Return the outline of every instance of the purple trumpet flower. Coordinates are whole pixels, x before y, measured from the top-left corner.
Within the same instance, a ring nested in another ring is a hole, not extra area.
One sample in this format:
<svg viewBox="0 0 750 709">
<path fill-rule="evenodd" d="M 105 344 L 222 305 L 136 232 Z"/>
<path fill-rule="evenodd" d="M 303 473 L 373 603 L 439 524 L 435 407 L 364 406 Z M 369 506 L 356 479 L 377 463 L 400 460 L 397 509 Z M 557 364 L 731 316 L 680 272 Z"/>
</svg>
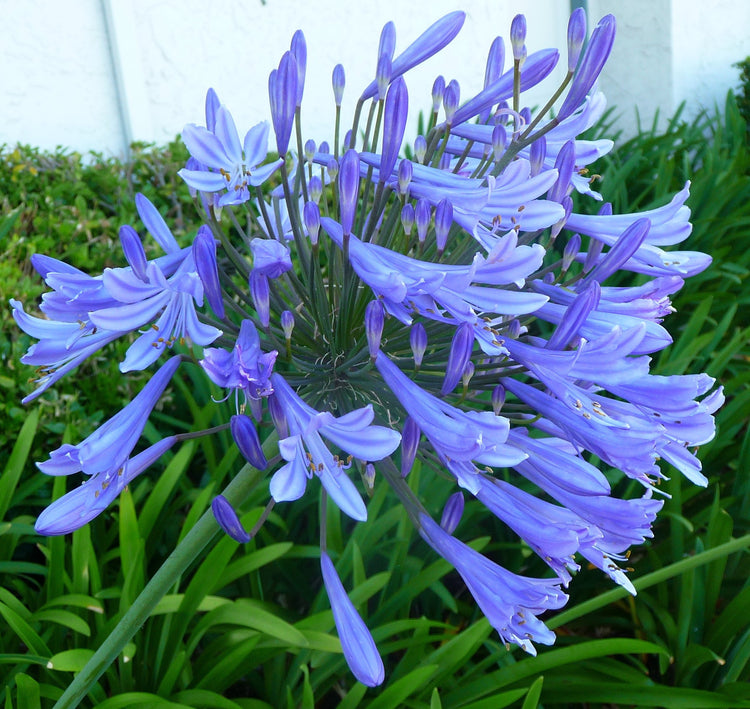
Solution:
<svg viewBox="0 0 750 709">
<path fill-rule="evenodd" d="M 485 465 L 501 467 L 513 465 L 527 457 L 522 451 L 506 444 L 509 428 L 508 420 L 489 412 L 463 411 L 426 392 L 405 375 L 381 352 L 374 362 L 384 380 L 410 417 L 430 442 L 446 466 L 462 487 L 475 494 L 478 489 L 478 470 L 472 461 Z"/>
<path fill-rule="evenodd" d="M 557 120 L 562 121 L 573 113 L 581 104 L 593 86 L 609 56 L 614 42 L 616 23 L 613 15 L 607 15 L 601 19 L 592 33 L 590 40 L 574 77 L 569 91 L 557 115 Z"/>
<path fill-rule="evenodd" d="M 379 180 L 383 182 L 390 177 L 393 171 L 403 139 L 408 111 L 408 93 L 403 78 L 399 77 L 390 87 L 385 102 L 383 132 L 383 146 L 380 164 Z"/>
<path fill-rule="evenodd" d="M 453 40 L 460 30 L 465 19 L 465 13 L 458 11 L 447 14 L 431 26 L 392 62 L 391 82 L 410 69 L 428 59 L 442 49 Z M 361 101 L 371 98 L 377 94 L 377 82 L 373 80 L 361 94 Z"/>
<path fill-rule="evenodd" d="M 65 444 L 51 452 L 49 460 L 37 464 L 38 468 L 47 475 L 67 475 L 81 471 L 88 475 L 93 475 L 107 471 L 116 471 L 123 466 L 139 439 L 150 413 L 177 369 L 181 360 L 180 356 L 175 356 L 166 362 L 154 375 L 134 399 L 124 408 L 77 445 Z"/>
<path fill-rule="evenodd" d="M 296 500 L 304 494 L 308 479 L 316 475 L 331 498 L 343 512 L 356 520 L 363 521 L 367 518 L 366 508 L 356 487 L 345 472 L 350 465 L 351 458 L 347 461 L 332 455 L 320 436 L 322 435 L 350 455 L 367 461 L 378 461 L 391 454 L 399 444 L 400 436 L 396 431 L 372 424 L 374 413 L 371 405 L 350 412 L 338 418 L 327 412 L 321 413 L 307 405 L 294 391 L 279 374 L 273 374 L 271 380 L 274 390 L 273 400 L 285 416 L 289 435 L 279 440 L 279 451 L 287 463 L 272 476 L 269 491 L 276 502 Z"/>
<path fill-rule="evenodd" d="M 249 130 L 241 144 L 233 118 L 225 106 L 220 106 L 216 112 L 216 123 L 214 131 L 192 124 L 187 124 L 183 130 L 182 137 L 191 155 L 209 170 L 182 169 L 178 173 L 188 185 L 203 192 L 222 193 L 218 201 L 219 206 L 240 204 L 250 199 L 249 187 L 260 186 L 281 166 L 282 160 L 258 167 L 266 159 L 269 128 L 267 121 L 260 123 Z"/>
<path fill-rule="evenodd" d="M 276 350 L 266 353 L 261 352 L 259 335 L 251 319 L 242 321 L 235 346 L 231 351 L 215 348 L 205 348 L 200 363 L 206 373 L 213 382 L 222 388 L 240 390 L 244 395 L 246 401 L 258 400 L 274 392 L 270 379 L 277 355 Z"/>
<path fill-rule="evenodd" d="M 486 617 L 505 642 L 514 643 L 532 655 L 536 654 L 533 642 L 549 645 L 555 642 L 555 635 L 536 616 L 542 612 L 562 607 L 567 602 L 567 595 L 561 591 L 559 581 L 521 577 L 502 568 L 446 532 L 429 517 L 423 513 L 419 519 L 419 531 L 424 540 L 456 568 Z"/>
<path fill-rule="evenodd" d="M 196 270 L 203 286 L 208 303 L 219 318 L 223 320 L 225 316 L 224 305 L 219 278 L 216 254 L 216 242 L 208 226 L 204 225 L 199 228 L 193 243 L 193 256 L 196 266 Z"/>
<path fill-rule="evenodd" d="M 269 77 L 269 97 L 273 124 L 276 137 L 277 151 L 281 158 L 286 156 L 297 104 L 299 71 L 295 57 L 291 52 L 285 52 L 277 70 L 272 71 Z"/>
<path fill-rule="evenodd" d="M 50 536 L 68 534 L 86 525 L 102 512 L 139 474 L 149 467 L 174 445 L 177 439 L 174 435 L 162 440 L 119 464 L 95 473 L 80 486 L 57 499 L 40 514 L 35 524 L 35 531 L 39 534 Z"/>
<path fill-rule="evenodd" d="M 189 252 L 172 276 L 167 278 L 155 262 L 150 262 L 147 269 L 147 281 L 143 282 L 129 269 L 106 269 L 103 275 L 103 285 L 117 304 L 91 312 L 90 319 L 94 326 L 108 330 L 128 331 L 150 325 L 129 348 L 120 367 L 121 372 L 144 369 L 158 359 L 164 349 L 171 348 L 174 343 L 188 338 L 196 344 L 204 346 L 209 344 L 222 334 L 221 330 L 199 321 L 194 305 L 203 303 L 204 288 L 197 271 L 193 253 Z"/>
<path fill-rule="evenodd" d="M 283 244 L 277 240 L 255 238 L 250 242 L 250 246 L 253 256 L 253 269 L 258 272 L 263 274 L 269 278 L 277 278 L 292 268 L 291 258 L 289 249 Z"/>
<path fill-rule="evenodd" d="M 353 675 L 366 686 L 373 687 L 380 685 L 384 679 L 384 667 L 373 638 L 348 596 L 329 556 L 325 551 L 321 551 L 321 569 L 325 587 L 331 606 L 337 631 L 341 642 L 344 656 Z"/>
</svg>

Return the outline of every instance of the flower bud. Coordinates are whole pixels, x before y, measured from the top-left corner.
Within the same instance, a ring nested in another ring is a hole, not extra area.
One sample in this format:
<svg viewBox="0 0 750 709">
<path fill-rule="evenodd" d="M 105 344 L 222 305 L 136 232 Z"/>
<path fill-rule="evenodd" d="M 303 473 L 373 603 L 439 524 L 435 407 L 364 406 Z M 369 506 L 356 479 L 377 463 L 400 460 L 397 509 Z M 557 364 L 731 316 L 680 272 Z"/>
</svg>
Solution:
<svg viewBox="0 0 750 709">
<path fill-rule="evenodd" d="M 399 192 L 403 195 L 408 195 L 408 189 L 413 176 L 413 165 L 411 161 L 407 159 L 403 159 L 400 163 L 398 173 L 398 180 Z"/>
<path fill-rule="evenodd" d="M 572 212 L 573 206 L 573 201 L 569 195 L 562 199 L 561 204 L 565 211 L 563 218 L 562 218 L 550 228 L 550 237 L 552 241 L 554 241 L 566 224 Z"/>
<path fill-rule="evenodd" d="M 269 77 L 269 95 L 273 126 L 276 137 L 277 149 L 280 156 L 285 156 L 287 151 L 293 125 L 296 105 L 298 76 L 297 62 L 293 54 L 286 52 L 282 57 L 278 70 L 274 70 Z"/>
<path fill-rule="evenodd" d="M 472 377 L 473 377 L 475 370 L 475 365 L 470 360 L 467 364 L 461 377 L 463 389 L 467 390 Z M 517 320 L 513 322 L 518 322 Z"/>
<path fill-rule="evenodd" d="M 401 476 L 405 478 L 409 473 L 413 466 L 419 446 L 421 432 L 415 420 L 410 416 L 406 418 L 403 426 L 401 444 L 402 453 L 401 458 Z"/>
<path fill-rule="evenodd" d="M 342 102 L 345 85 L 345 72 L 342 64 L 337 64 L 334 68 L 332 74 L 332 85 L 334 96 L 335 104 L 340 107 Z"/>
<path fill-rule="evenodd" d="M 575 164 L 575 144 L 573 140 L 569 140 L 560 150 L 555 161 L 555 168 L 558 172 L 558 178 L 552 187 L 548 190 L 547 199 L 551 201 L 562 202 L 562 199 L 567 196 L 569 190 Z"/>
<path fill-rule="evenodd" d="M 374 487 L 376 472 L 374 465 L 369 462 L 365 465 L 364 476 L 363 474 L 366 490 L 371 493 Z"/>
<path fill-rule="evenodd" d="M 360 178 L 360 161 L 358 152 L 350 148 L 344 155 L 340 163 L 338 176 L 339 192 L 340 221 L 343 228 L 344 236 L 351 234 L 358 201 Z"/>
<path fill-rule="evenodd" d="M 280 440 L 289 437 L 289 429 L 285 411 L 278 401 L 275 395 L 271 395 L 267 399 L 268 408 L 275 428 L 278 434 Z"/>
<path fill-rule="evenodd" d="M 510 36 L 511 40 L 511 45 L 515 61 L 520 61 L 524 55 L 526 35 L 527 30 L 526 19 L 524 15 L 520 14 L 515 16 L 511 24 Z"/>
<path fill-rule="evenodd" d="M 304 154 L 306 162 L 312 162 L 316 153 L 316 142 L 312 139 L 308 139 L 304 145 Z"/>
<path fill-rule="evenodd" d="M 498 124 L 493 129 L 491 138 L 492 144 L 493 156 L 496 161 L 499 160 L 504 152 L 507 141 L 507 133 L 505 128 L 502 124 Z"/>
<path fill-rule="evenodd" d="M 316 245 L 318 242 L 320 226 L 320 212 L 316 202 L 306 202 L 303 208 L 303 218 L 310 240 L 313 245 Z"/>
<path fill-rule="evenodd" d="M 407 237 L 410 236 L 415 219 L 415 213 L 414 208 L 409 202 L 401 209 L 401 222 L 405 233 Z"/>
<path fill-rule="evenodd" d="M 581 246 L 581 234 L 575 233 L 569 240 L 565 247 L 562 260 L 562 272 L 564 273 L 568 271 L 579 251 Z"/>
<path fill-rule="evenodd" d="M 254 270 L 265 275 L 269 278 L 277 278 L 284 273 L 292 268 L 291 258 L 289 249 L 282 243 L 273 239 L 267 239 L 255 238 L 250 242 L 250 246 L 253 256 L 253 266 Z"/>
<path fill-rule="evenodd" d="M 243 456 L 251 465 L 259 470 L 265 469 L 268 464 L 265 456 L 255 427 L 252 421 L 248 416 L 242 414 L 232 416 L 230 420 L 230 430 L 235 443 Z"/>
<path fill-rule="evenodd" d="M 384 309 L 380 300 L 373 300 L 367 306 L 365 312 L 365 326 L 370 356 L 373 360 L 377 356 L 380 346 L 384 323 Z"/>
<path fill-rule="evenodd" d="M 236 541 L 242 543 L 246 543 L 250 541 L 251 537 L 243 527 L 235 510 L 225 497 L 219 495 L 214 498 L 212 502 L 212 512 L 218 524 L 226 534 Z"/>
<path fill-rule="evenodd" d="M 568 305 L 555 330 L 545 348 L 549 350 L 565 349 L 571 341 L 578 336 L 579 331 L 591 312 L 595 310 L 600 300 L 601 289 L 597 281 L 593 279 L 585 289 L 580 291 L 572 302 Z"/>
<path fill-rule="evenodd" d="M 205 106 L 205 110 L 206 126 L 207 130 L 213 133 L 215 131 L 216 119 L 216 113 L 221 105 L 218 96 L 213 88 L 209 88 L 206 95 Z"/>
<path fill-rule="evenodd" d="M 651 222 L 648 218 L 640 218 L 627 227 L 618 237 L 614 244 L 586 277 L 584 284 L 593 281 L 602 282 L 622 268 L 644 242 L 650 230 Z"/>
<path fill-rule="evenodd" d="M 355 143 L 353 134 L 350 128 L 346 133 L 344 138 L 343 145 L 345 147 L 354 148 L 354 143 Z"/>
<path fill-rule="evenodd" d="M 416 369 L 418 370 L 421 366 L 427 346 L 427 336 L 425 328 L 421 322 L 417 322 L 412 325 L 410 332 L 410 344 L 413 354 Z"/>
<path fill-rule="evenodd" d="M 225 318 L 225 313 L 216 257 L 216 242 L 209 228 L 203 224 L 199 229 L 193 243 L 193 256 L 197 272 L 203 286 L 206 299 L 216 315 L 221 319 Z"/>
<path fill-rule="evenodd" d="M 491 400 L 494 414 L 499 416 L 505 402 L 506 393 L 505 388 L 499 384 L 493 389 L 491 396 Z"/>
<path fill-rule="evenodd" d="M 586 36 L 586 12 L 582 7 L 578 7 L 573 12 L 570 17 L 567 30 L 568 71 L 570 74 L 575 71 Z"/>
<path fill-rule="evenodd" d="M 335 181 L 338 175 L 339 170 L 339 166 L 338 162 L 335 158 L 331 158 L 328 162 L 326 166 L 326 170 L 330 180 Z M 345 146 L 349 141 L 344 141 Z"/>
<path fill-rule="evenodd" d="M 449 232 L 453 223 L 453 207 L 451 203 L 448 199 L 442 199 L 438 204 L 435 211 L 435 231 L 438 256 L 442 254 L 445 249 Z"/>
<path fill-rule="evenodd" d="M 380 182 L 384 182 L 389 179 L 394 168 L 403 139 L 408 112 L 408 94 L 403 77 L 398 77 L 389 88 L 385 102 L 383 125 L 383 141 L 379 175 Z"/>
<path fill-rule="evenodd" d="M 544 136 L 542 136 L 534 141 L 530 147 L 530 170 L 531 176 L 535 176 L 539 174 L 542 169 L 546 155 L 546 140 Z"/>
<path fill-rule="evenodd" d="M 318 175 L 314 175 L 310 180 L 308 184 L 308 188 L 311 199 L 315 204 L 319 204 L 323 191 L 323 187 L 321 179 Z"/>
<path fill-rule="evenodd" d="M 443 384 L 441 388 L 441 394 L 445 395 L 453 391 L 468 363 L 472 352 L 474 341 L 474 334 L 473 327 L 469 322 L 464 322 L 457 327 L 453 337 L 447 363 L 445 376 Z"/>
<path fill-rule="evenodd" d="M 425 198 L 419 198 L 416 204 L 415 211 L 415 218 L 419 242 L 424 243 L 430 223 L 431 217 L 431 209 L 429 200 Z"/>
<path fill-rule="evenodd" d="M 424 163 L 424 159 L 426 154 L 427 147 L 426 138 L 422 135 L 418 135 L 415 140 L 414 145 L 414 153 L 418 163 Z"/>
<path fill-rule="evenodd" d="M 452 155 L 446 152 L 440 156 L 440 159 L 438 165 L 438 169 L 445 171 L 449 171 L 451 167 Z"/>
<path fill-rule="evenodd" d="M 511 339 L 517 339 L 521 335 L 522 329 L 520 322 L 517 318 L 513 318 L 507 325 L 505 329 L 505 336 Z"/>
<path fill-rule="evenodd" d="M 280 319 L 280 323 L 286 340 L 289 341 L 291 337 L 295 323 L 294 316 L 292 312 L 288 310 L 284 310 L 281 314 Z"/>
<path fill-rule="evenodd" d="M 456 80 L 451 80 L 445 90 L 443 97 L 443 103 L 446 122 L 450 125 L 458 107 L 460 99 L 460 86 Z"/>
<path fill-rule="evenodd" d="M 392 66 L 391 65 L 391 58 L 385 54 L 381 54 L 378 60 L 376 74 L 376 79 L 378 91 L 377 96 L 378 100 L 383 100 L 385 97 L 387 89 L 391 79 Z"/>
<path fill-rule="evenodd" d="M 330 154 L 330 147 L 328 142 L 326 141 L 322 141 L 318 149 L 320 153 L 326 155 Z"/>
<path fill-rule="evenodd" d="M 464 495 L 459 491 L 450 496 L 446 503 L 441 520 L 440 525 L 448 534 L 452 534 L 458 525 L 462 516 L 464 508 Z"/>
<path fill-rule="evenodd" d="M 130 225 L 123 225 L 119 231 L 119 237 L 124 255 L 135 276 L 145 283 L 148 282 L 147 270 L 148 262 L 146 254 L 139 235 Z"/>
<path fill-rule="evenodd" d="M 395 52 L 396 34 L 395 24 L 391 21 L 389 21 L 383 26 L 380 37 L 378 52 L 378 56 L 387 55 L 390 60 L 392 60 Z"/>
<path fill-rule="evenodd" d="M 300 107 L 303 95 L 306 71 L 307 51 L 306 42 L 302 30 L 297 30 L 294 34 L 291 41 L 290 50 L 296 61 L 297 74 L 296 93 L 296 99 L 295 101 L 296 107 Z"/>
<path fill-rule="evenodd" d="M 249 280 L 251 295 L 258 318 L 261 324 L 264 328 L 268 327 L 270 322 L 270 297 L 268 279 L 266 275 L 253 269 L 250 275 Z"/>
<path fill-rule="evenodd" d="M 483 88 L 486 88 L 500 77 L 503 72 L 505 57 L 505 50 L 503 38 L 498 36 L 493 41 L 489 50 L 487 60 Z"/>
<path fill-rule="evenodd" d="M 432 98 L 433 112 L 437 112 L 439 109 L 442 102 L 446 84 L 444 77 L 440 74 L 435 80 L 433 84 L 431 96 Z"/>
<path fill-rule="evenodd" d="M 583 266 L 583 272 L 587 273 L 596 266 L 599 261 L 603 248 L 603 243 L 600 241 L 593 238 L 589 238 L 589 249 L 586 255 Z M 611 203 L 605 202 L 600 208 L 598 212 L 598 216 L 610 216 L 613 212 Z"/>
<path fill-rule="evenodd" d="M 606 15 L 597 25 L 593 32 L 576 72 L 565 100 L 556 118 L 561 121 L 568 117 L 580 106 L 598 78 L 600 73 L 610 54 L 614 40 L 616 25 L 613 15 Z"/>
</svg>

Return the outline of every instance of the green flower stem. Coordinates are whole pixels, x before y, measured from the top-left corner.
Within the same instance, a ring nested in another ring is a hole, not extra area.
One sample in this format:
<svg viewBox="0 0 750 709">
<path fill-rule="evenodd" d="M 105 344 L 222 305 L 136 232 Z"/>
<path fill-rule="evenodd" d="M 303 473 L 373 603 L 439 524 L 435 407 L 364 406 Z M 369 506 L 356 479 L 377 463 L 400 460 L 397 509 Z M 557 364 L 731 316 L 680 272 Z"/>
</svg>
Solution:
<svg viewBox="0 0 750 709">
<path fill-rule="evenodd" d="M 681 560 L 633 581 L 635 588 L 640 591 L 679 575 L 683 573 L 739 551 L 748 549 L 750 545 L 750 534 L 734 539 L 713 548 Z M 617 587 L 596 597 L 558 614 L 546 622 L 547 626 L 552 629 L 588 614 L 613 602 L 629 595 L 625 589 Z"/>
<path fill-rule="evenodd" d="M 220 530 L 210 510 L 204 514 L 162 565 L 105 641 L 73 680 L 55 705 L 53 709 L 70 709 L 77 707 L 100 677 L 118 657 L 123 649 L 148 618 L 158 603 Z M 240 505 L 265 474 L 246 464 L 222 493 L 232 505 Z"/>
</svg>

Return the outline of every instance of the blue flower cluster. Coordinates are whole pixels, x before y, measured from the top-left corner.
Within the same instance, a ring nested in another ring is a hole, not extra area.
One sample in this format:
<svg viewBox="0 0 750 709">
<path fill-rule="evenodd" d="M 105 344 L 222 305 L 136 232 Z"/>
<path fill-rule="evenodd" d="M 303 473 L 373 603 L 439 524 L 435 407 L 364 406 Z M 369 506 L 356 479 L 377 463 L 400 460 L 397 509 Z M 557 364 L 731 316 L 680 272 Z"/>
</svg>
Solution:
<svg viewBox="0 0 750 709">
<path fill-rule="evenodd" d="M 575 211 L 580 199 L 601 200 L 586 167 L 614 147 L 611 141 L 578 138 L 601 117 L 606 103 L 595 85 L 612 47 L 616 24 L 610 15 L 598 22 L 585 49 L 586 15 L 577 9 L 569 19 L 566 76 L 546 106 L 535 112 L 523 105 L 523 93 L 549 76 L 560 58 L 556 49 L 526 54 L 526 20 L 518 15 L 511 28 L 509 70 L 501 37 L 490 46 L 482 91 L 462 102 L 456 80 L 435 79 L 425 135 L 404 144 L 409 100 L 405 74 L 454 40 L 465 18 L 457 11 L 438 20 L 398 56 L 393 22 L 382 28 L 375 78 L 357 101 L 351 131 L 339 136 L 345 69 L 337 64 L 331 76 L 337 115 L 332 145 L 302 139 L 301 110 L 306 68 L 306 39 L 299 31 L 269 79 L 270 123 L 260 123 L 240 138 L 230 112 L 209 89 L 203 126 L 187 125 L 182 136 L 192 157 L 181 173 L 205 219 L 191 246 L 180 248 L 155 206 L 140 195 L 135 201 L 142 223 L 165 254 L 149 260 L 137 230 L 123 225 L 120 234 L 126 265 L 93 277 L 50 257 L 36 256 L 32 262 L 51 290 L 42 297 L 42 318 L 27 314 L 19 302 L 11 301 L 17 325 L 37 340 L 22 360 L 38 367 L 37 389 L 23 401 L 32 400 L 93 353 L 122 335 L 135 334 L 120 370 L 143 370 L 174 351 L 130 404 L 78 445 L 63 445 L 38 467 L 47 475 L 85 474 L 85 483 L 51 504 L 36 522 L 41 534 L 69 533 L 97 516 L 133 478 L 186 436 L 173 436 L 134 454 L 148 416 L 179 367 L 198 366 L 232 403 L 235 412 L 225 424 L 245 459 L 257 469 L 272 468 L 269 506 L 298 499 L 311 488 L 359 523 L 369 517 L 362 490 L 375 484 L 376 470 L 403 503 L 423 540 L 453 565 L 502 639 L 534 654 L 534 643 L 552 644 L 554 635 L 537 616 L 566 604 L 565 588 L 582 558 L 634 593 L 634 588 L 618 562 L 647 537 L 662 502 L 657 493 L 664 460 L 696 484 L 706 485 L 695 450 L 714 436 L 713 414 L 723 398 L 706 374 L 663 376 L 650 374 L 650 356 L 672 342 L 661 321 L 672 311 L 670 296 L 711 261 L 705 254 L 672 249 L 689 235 L 688 185 L 661 209 L 617 216 L 605 203 L 594 216 Z M 550 578 L 527 578 L 508 571 L 455 538 L 466 493 L 487 507 L 551 568 Z M 384 680 L 383 664 L 371 635 L 349 599 L 328 553 L 324 525 L 321 531 L 321 571 L 347 661 L 357 679 L 373 687 Z M 444 468 L 460 489 L 449 498 L 439 525 L 404 480 L 418 458 L 427 469 Z M 226 532 L 242 543 L 252 538 L 225 497 L 213 500 L 214 517 Z M 617 499 L 600 467 L 614 468 L 643 485 L 641 498 Z M 269 466 L 258 433 L 260 421 L 278 436 L 278 466 Z M 272 124 L 277 157 L 267 156 Z"/>
</svg>

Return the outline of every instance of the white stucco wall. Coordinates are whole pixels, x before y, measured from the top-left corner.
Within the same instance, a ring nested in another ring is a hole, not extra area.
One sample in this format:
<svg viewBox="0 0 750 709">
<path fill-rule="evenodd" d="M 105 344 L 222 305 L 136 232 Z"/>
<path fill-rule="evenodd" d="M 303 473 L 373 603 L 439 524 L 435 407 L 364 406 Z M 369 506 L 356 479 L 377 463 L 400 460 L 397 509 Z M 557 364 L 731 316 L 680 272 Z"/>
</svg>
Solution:
<svg viewBox="0 0 750 709">
<path fill-rule="evenodd" d="M 189 0 L 0 0 L 0 143 L 28 142 L 48 149 L 57 145 L 121 155 L 127 146 L 115 80 L 117 63 L 112 61 L 111 43 L 121 61 L 128 103 L 125 112 L 137 140 L 163 141 L 175 136 L 186 122 L 203 122 L 204 91 L 212 85 L 232 111 L 241 132 L 268 116 L 267 79 L 297 28 L 303 28 L 308 42 L 308 69 L 302 115 L 306 136 L 330 140 L 334 111 L 329 77 L 334 64 L 342 61 L 348 73 L 343 115 L 350 116 L 355 98 L 374 75 L 379 31 L 389 18 L 397 21 L 397 53 L 444 13 L 461 7 L 468 14 L 464 29 L 448 48 L 406 76 L 414 124 L 418 108 L 428 106 L 431 83 L 439 72 L 460 82 L 464 99 L 481 88 L 487 49 L 497 33 L 507 38 L 510 21 L 518 11 L 527 14 L 529 51 L 555 45 L 564 49 L 569 0 L 422 0 L 355 3 L 350 0 L 266 0 L 216 4 Z M 716 0 L 709 11 L 704 0 L 588 0 L 591 26 L 606 12 L 616 13 L 619 28 L 615 48 L 600 84 L 623 117 L 622 125 L 631 131 L 636 105 L 645 120 L 650 120 L 656 105 L 668 116 L 683 98 L 693 107 L 722 102 L 727 89 L 737 84 L 737 70 L 730 65 L 750 53 L 750 3 L 745 0 Z M 114 25 L 107 35 L 107 9 Z M 545 93 L 532 95 L 532 102 L 542 102 Z"/>
</svg>

